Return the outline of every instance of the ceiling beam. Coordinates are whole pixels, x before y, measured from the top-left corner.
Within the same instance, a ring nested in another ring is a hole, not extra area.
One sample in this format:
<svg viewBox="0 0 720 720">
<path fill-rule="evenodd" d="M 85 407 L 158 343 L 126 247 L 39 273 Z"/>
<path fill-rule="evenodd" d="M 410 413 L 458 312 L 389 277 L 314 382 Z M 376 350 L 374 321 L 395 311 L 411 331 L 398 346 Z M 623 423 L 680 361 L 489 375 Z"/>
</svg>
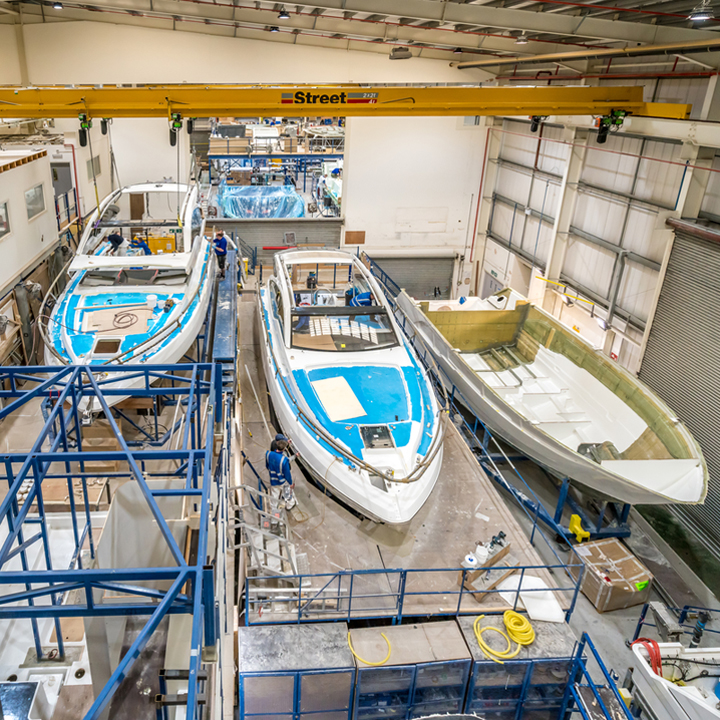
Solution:
<svg viewBox="0 0 720 720">
<path fill-rule="evenodd" d="M 305 8 L 321 8 L 327 11 L 351 11 L 409 18 L 418 21 L 436 21 L 477 27 L 482 26 L 505 29 L 514 29 L 532 32 L 541 32 L 638 43 L 660 43 L 716 37 L 713 31 L 686 28 L 666 27 L 644 23 L 525 11 L 480 5 L 439 2 L 435 0 L 325 0 L 319 1 L 309 0 L 305 4 Z"/>
<path fill-rule="evenodd" d="M 715 39 L 681 43 L 675 43 L 660 45 L 643 45 L 632 48 L 604 49 L 537 55 L 531 57 L 482 60 L 454 63 L 450 64 L 460 69 L 479 68 L 486 66 L 494 66 L 549 62 L 557 62 L 588 59 L 623 57 L 633 57 L 647 55 L 661 55 L 700 52 L 710 52 L 720 50 L 720 37 Z"/>
</svg>

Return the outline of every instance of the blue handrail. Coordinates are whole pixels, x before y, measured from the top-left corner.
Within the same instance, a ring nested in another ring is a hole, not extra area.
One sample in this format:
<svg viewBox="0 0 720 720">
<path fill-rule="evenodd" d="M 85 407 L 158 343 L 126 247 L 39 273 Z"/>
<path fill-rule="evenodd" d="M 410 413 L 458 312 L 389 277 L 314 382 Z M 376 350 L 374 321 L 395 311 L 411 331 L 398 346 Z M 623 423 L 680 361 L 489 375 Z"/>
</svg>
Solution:
<svg viewBox="0 0 720 720">
<path fill-rule="evenodd" d="M 678 618 L 678 623 L 683 629 L 683 633 L 687 635 L 693 635 L 697 627 L 697 622 L 691 624 L 685 621 L 691 616 L 706 612 L 710 620 L 720 620 L 720 609 L 716 609 L 699 606 L 686 605 L 681 608 L 679 607 L 667 606 L 667 609 L 676 614 Z M 641 633 L 643 627 L 651 627 L 656 628 L 656 624 L 645 621 L 649 607 L 649 603 L 645 603 L 643 607 L 631 642 L 637 640 Z M 704 623 L 702 627 L 702 632 L 707 632 L 715 634 L 720 634 L 720 630 L 710 628 Z"/>
<path fill-rule="evenodd" d="M 616 679 L 608 669 L 586 631 L 578 644 L 571 674 L 558 718 L 565 718 L 567 712 L 579 712 L 585 720 L 596 720 L 600 717 L 610 720 L 619 720 L 618 714 L 608 708 L 607 703 L 608 697 L 607 693 L 600 694 L 600 689 L 608 689 L 623 714 L 624 720 L 635 720 L 620 694 L 616 683 Z M 587 710 L 579 691 L 582 687 L 589 687 L 592 693 L 594 710 L 592 716 L 588 714 Z M 601 679 L 598 683 L 594 680 L 588 668 L 589 657 L 593 659 L 600 671 Z"/>
</svg>

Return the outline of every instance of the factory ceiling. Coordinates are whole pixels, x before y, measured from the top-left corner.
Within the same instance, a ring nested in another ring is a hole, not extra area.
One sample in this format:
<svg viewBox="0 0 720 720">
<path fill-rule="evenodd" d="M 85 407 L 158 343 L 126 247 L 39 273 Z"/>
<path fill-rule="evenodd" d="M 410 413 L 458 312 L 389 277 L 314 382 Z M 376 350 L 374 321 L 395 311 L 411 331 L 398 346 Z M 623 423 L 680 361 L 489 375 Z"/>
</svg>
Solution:
<svg viewBox="0 0 720 720">
<path fill-rule="evenodd" d="M 670 64 L 679 72 L 678 63 L 688 70 L 714 70 L 720 62 L 720 54 L 711 50 L 683 54 L 682 45 L 720 38 L 720 0 L 469 0 L 330 0 L 284 3 L 249 0 L 62 0 L 62 10 L 51 0 L 25 0 L 21 2 L 0 2 L 0 22 L 46 22 L 84 19 L 267 40 L 272 42 L 300 44 L 388 53 L 394 47 L 407 47 L 414 56 L 444 59 L 454 63 L 516 59 L 519 66 L 535 56 L 569 52 L 577 53 L 567 63 L 548 61 L 547 66 L 581 74 L 590 71 L 589 59 L 583 62 L 582 51 L 587 50 L 590 57 L 596 50 L 633 48 L 642 45 L 672 45 L 681 49 L 633 59 L 632 67 L 660 68 Z M 483 69 L 493 73 L 493 66 L 483 62 Z M 507 75 L 506 67 L 498 67 L 495 72 Z"/>
</svg>

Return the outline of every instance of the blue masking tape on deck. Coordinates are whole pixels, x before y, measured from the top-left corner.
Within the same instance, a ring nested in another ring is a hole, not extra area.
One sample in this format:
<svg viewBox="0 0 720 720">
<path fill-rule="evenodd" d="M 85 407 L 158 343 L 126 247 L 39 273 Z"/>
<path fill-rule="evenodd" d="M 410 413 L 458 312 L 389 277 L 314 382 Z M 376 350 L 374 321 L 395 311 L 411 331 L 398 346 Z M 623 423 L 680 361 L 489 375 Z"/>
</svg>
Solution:
<svg viewBox="0 0 720 720">
<path fill-rule="evenodd" d="M 311 370 L 308 374 L 310 382 L 337 377 L 341 377 L 345 379 L 365 411 L 365 415 L 355 418 L 347 419 L 364 424 L 380 424 L 409 420 L 405 384 L 399 371 L 394 367 L 362 366 L 339 367 L 335 366 Z"/>
</svg>

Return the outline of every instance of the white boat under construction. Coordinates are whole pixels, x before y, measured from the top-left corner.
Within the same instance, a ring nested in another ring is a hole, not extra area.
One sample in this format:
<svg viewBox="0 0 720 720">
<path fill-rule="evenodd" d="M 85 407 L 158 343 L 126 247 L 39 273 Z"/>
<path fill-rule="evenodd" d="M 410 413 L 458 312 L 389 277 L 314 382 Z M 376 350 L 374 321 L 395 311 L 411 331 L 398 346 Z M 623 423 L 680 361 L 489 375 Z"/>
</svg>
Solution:
<svg viewBox="0 0 720 720">
<path fill-rule="evenodd" d="M 204 236 L 205 222 L 198 206 L 198 187 L 181 184 L 163 182 L 134 185 L 117 190 L 103 201 L 90 218 L 68 269 L 69 281 L 54 306 L 44 331 L 46 363 L 50 365 L 88 365 L 101 371 L 103 366 L 176 363 L 182 359 L 194 342 L 206 317 L 216 270 L 216 262 L 211 244 Z M 129 375 L 129 379 L 113 382 L 113 390 L 140 387 L 145 378 Z M 107 395 L 109 404 L 120 402 L 126 395 Z M 119 246 L 117 238 L 125 239 Z"/>
<path fill-rule="evenodd" d="M 270 394 L 279 425 L 290 438 L 304 465 L 319 483 L 362 514 L 377 521 L 393 524 L 407 523 L 420 510 L 432 491 L 441 468 L 444 421 L 423 368 L 399 329 L 377 281 L 354 255 L 338 251 L 291 250 L 275 254 L 274 273 L 259 293 L 263 362 Z"/>
<path fill-rule="evenodd" d="M 707 491 L 708 471 L 700 448 L 686 427 L 649 388 L 566 326 L 509 288 L 482 300 L 478 298 L 417 302 L 403 292 L 397 298 L 398 306 L 438 365 L 444 382 L 458 390 L 464 403 L 472 409 L 491 432 L 558 477 L 573 480 L 600 496 L 632 504 L 703 503 Z"/>
</svg>

